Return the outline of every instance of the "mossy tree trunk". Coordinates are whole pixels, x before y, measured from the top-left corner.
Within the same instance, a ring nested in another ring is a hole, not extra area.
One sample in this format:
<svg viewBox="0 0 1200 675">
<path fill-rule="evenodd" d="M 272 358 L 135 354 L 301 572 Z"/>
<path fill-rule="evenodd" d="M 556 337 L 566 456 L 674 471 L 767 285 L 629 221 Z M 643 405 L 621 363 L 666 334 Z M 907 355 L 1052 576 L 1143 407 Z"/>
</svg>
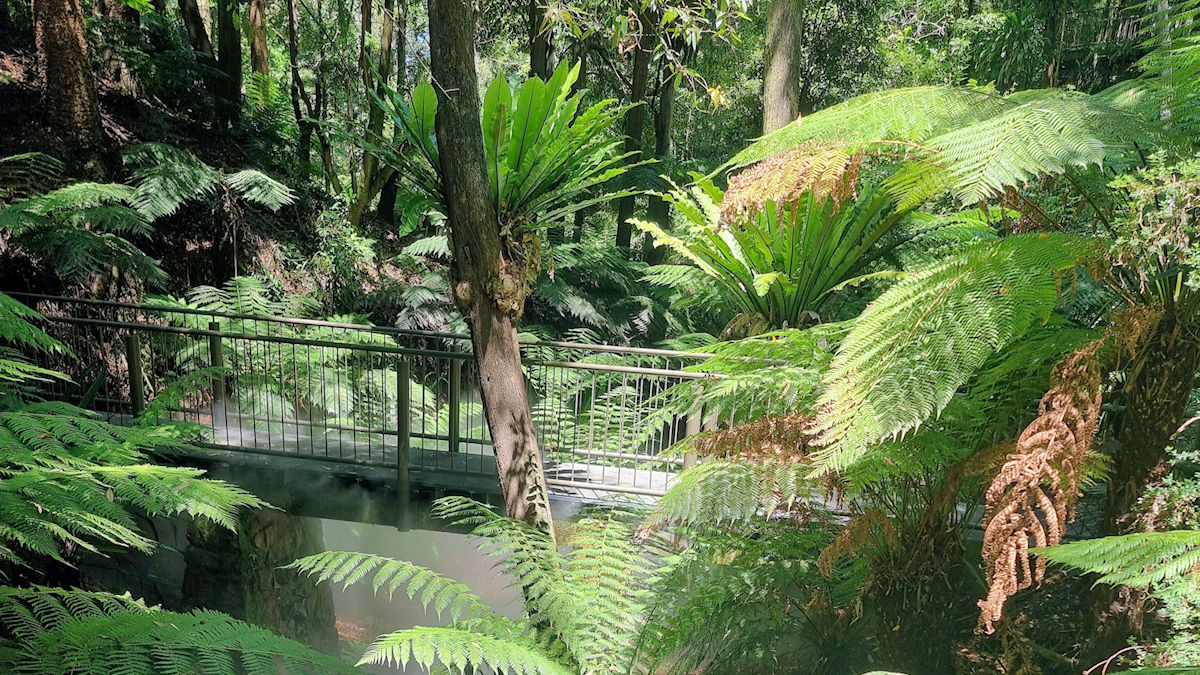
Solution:
<svg viewBox="0 0 1200 675">
<path fill-rule="evenodd" d="M 508 257 L 487 181 L 474 48 L 475 13 L 466 0 L 429 0 L 430 66 L 438 99 L 435 127 L 441 164 L 440 170 L 454 259 L 455 299 L 470 321 L 474 354 L 477 359 L 483 403 L 493 443 L 498 472 L 508 516 L 548 529 L 551 516 L 544 498 L 544 478 L 523 374 L 516 325 L 523 309 L 528 261 Z"/>
</svg>

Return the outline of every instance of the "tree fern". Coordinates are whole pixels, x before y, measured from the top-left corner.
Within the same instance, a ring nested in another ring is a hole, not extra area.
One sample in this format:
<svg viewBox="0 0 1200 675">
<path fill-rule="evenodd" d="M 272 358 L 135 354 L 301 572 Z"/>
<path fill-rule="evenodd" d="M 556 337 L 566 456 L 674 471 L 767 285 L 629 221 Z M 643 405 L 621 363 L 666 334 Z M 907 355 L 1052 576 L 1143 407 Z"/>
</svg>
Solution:
<svg viewBox="0 0 1200 675">
<path fill-rule="evenodd" d="M 1086 242 L 1069 235 L 1021 235 L 975 245 L 898 283 L 869 305 L 842 342 L 829 371 L 817 421 L 818 442 L 826 446 L 815 455 L 821 468 L 840 470 L 862 455 L 871 443 L 909 432 L 945 408 L 958 388 L 981 366 L 988 356 L 1025 334 L 1039 321 L 1045 321 L 1058 301 L 1059 274 L 1074 268 L 1093 251 Z"/>
<path fill-rule="evenodd" d="M 1048 90 L 1020 92 L 1002 98 L 989 91 L 940 87 L 919 87 L 866 94 L 818 112 L 756 141 L 724 166 L 741 167 L 797 148 L 835 148 L 845 151 L 866 151 L 875 155 L 899 155 L 907 162 L 886 184 L 901 208 L 911 208 L 947 191 L 965 205 L 997 196 L 1006 188 L 1019 186 L 1040 173 L 1060 173 L 1069 167 L 1087 167 L 1120 160 L 1137 144 L 1150 145 L 1167 141 L 1161 135 L 1161 126 L 1114 106 L 1111 98 Z"/>
<path fill-rule="evenodd" d="M 410 601 L 419 598 L 422 608 L 427 611 L 432 607 L 439 617 L 445 617 L 452 621 L 461 621 L 486 617 L 498 617 L 464 584 L 417 565 L 385 557 L 362 553 L 342 552 L 325 552 L 296 560 L 286 567 L 311 576 L 318 582 L 341 583 L 345 587 L 371 577 L 371 586 L 376 594 L 385 594 L 390 598 L 399 590 L 403 589 Z"/>
</svg>

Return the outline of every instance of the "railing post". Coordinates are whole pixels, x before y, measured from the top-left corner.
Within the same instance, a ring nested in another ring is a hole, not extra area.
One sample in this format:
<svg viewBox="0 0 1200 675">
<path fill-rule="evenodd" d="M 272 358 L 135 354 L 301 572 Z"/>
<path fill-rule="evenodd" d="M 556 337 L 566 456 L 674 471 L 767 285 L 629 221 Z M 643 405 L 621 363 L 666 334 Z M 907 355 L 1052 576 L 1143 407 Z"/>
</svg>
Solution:
<svg viewBox="0 0 1200 675">
<path fill-rule="evenodd" d="M 695 410 L 687 418 L 685 430 L 685 436 L 690 437 L 699 433 L 701 429 L 701 410 Z M 698 462 L 698 457 L 695 449 L 689 449 L 684 458 L 683 467 L 685 470 L 695 466 Z"/>
<path fill-rule="evenodd" d="M 145 406 L 145 396 L 143 378 L 143 371 L 140 340 L 136 334 L 131 333 L 125 336 L 125 347 L 130 385 L 130 397 L 132 413 L 134 417 L 140 416 Z"/>
<path fill-rule="evenodd" d="M 214 421 L 216 417 L 219 404 L 223 411 L 226 397 L 226 379 L 224 373 L 220 372 L 214 375 L 212 382 L 213 394 L 213 401 L 212 405 Z M 210 366 L 215 369 L 224 369 L 224 364 L 222 343 L 220 335 L 209 335 Z M 208 330 L 215 333 L 220 331 L 220 324 L 214 321 L 209 323 Z"/>
<path fill-rule="evenodd" d="M 449 452 L 456 454 L 459 450 L 461 409 L 460 391 L 462 367 L 462 360 L 455 358 L 450 362 L 449 399 Z"/>
<path fill-rule="evenodd" d="M 411 413 L 410 368 L 407 360 L 402 360 L 397 364 L 396 375 L 397 388 L 396 399 L 397 427 L 397 452 L 396 461 L 397 493 L 400 510 L 400 521 L 398 528 L 405 532 L 408 528 L 409 508 L 411 492 L 410 474 L 411 454 L 410 442 L 411 436 Z"/>
</svg>

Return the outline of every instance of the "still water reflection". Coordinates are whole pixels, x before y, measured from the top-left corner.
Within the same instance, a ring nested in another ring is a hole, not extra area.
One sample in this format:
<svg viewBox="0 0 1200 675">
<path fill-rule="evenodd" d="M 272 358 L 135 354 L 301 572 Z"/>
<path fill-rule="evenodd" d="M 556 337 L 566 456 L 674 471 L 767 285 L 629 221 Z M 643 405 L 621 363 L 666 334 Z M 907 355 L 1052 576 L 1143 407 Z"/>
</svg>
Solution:
<svg viewBox="0 0 1200 675">
<path fill-rule="evenodd" d="M 492 609 L 517 618 L 521 610 L 520 594 L 493 569 L 492 561 L 477 548 L 478 541 L 428 515 L 428 499 L 402 506 L 392 491 L 363 481 L 348 481 L 309 473 L 233 472 L 215 466 L 214 475 L 235 481 L 283 509 L 244 514 L 239 533 L 230 533 L 203 522 L 190 522 L 185 518 L 148 520 L 146 527 L 161 545 L 152 556 L 126 554 L 90 557 L 83 570 L 94 586 L 145 598 L 146 602 L 182 612 L 199 607 L 219 610 L 263 626 L 327 652 L 355 659 L 364 645 L 383 633 L 418 625 L 439 625 L 446 623 L 401 592 L 392 598 L 374 596 L 368 584 L 347 587 L 317 586 L 280 567 L 301 556 L 327 550 L 362 551 L 410 561 L 467 583 Z M 376 668 L 374 672 L 405 672 L 398 669 Z"/>
</svg>

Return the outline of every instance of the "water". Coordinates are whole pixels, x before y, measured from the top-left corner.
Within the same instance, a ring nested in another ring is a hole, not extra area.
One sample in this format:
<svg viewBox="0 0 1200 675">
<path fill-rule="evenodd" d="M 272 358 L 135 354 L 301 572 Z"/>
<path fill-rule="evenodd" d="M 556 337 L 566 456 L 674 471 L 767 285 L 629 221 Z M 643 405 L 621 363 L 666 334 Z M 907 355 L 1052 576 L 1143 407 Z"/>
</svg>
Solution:
<svg viewBox="0 0 1200 675">
<path fill-rule="evenodd" d="M 255 512 L 245 516 L 238 534 L 185 518 L 147 520 L 144 527 L 161 544 L 153 555 L 127 554 L 89 557 L 82 570 L 90 586 L 133 595 L 172 610 L 185 611 L 200 607 L 219 610 L 299 640 L 319 650 L 356 660 L 364 646 L 380 634 L 418 625 L 444 625 L 444 621 L 401 592 L 392 598 L 374 596 L 368 583 L 347 588 L 319 586 L 289 570 L 277 569 L 298 557 L 326 550 L 362 551 L 410 561 L 466 583 L 495 611 L 514 618 L 521 614 L 521 595 L 494 567 L 494 561 L 478 549 L 478 540 L 429 515 L 429 499 L 417 497 L 405 508 L 392 491 L 374 483 L 341 479 L 309 471 L 277 471 L 215 466 L 212 475 L 236 482 L 284 510 Z M 375 668 L 374 672 L 406 672 L 395 668 Z M 411 665 L 407 672 L 421 672 Z"/>
</svg>

